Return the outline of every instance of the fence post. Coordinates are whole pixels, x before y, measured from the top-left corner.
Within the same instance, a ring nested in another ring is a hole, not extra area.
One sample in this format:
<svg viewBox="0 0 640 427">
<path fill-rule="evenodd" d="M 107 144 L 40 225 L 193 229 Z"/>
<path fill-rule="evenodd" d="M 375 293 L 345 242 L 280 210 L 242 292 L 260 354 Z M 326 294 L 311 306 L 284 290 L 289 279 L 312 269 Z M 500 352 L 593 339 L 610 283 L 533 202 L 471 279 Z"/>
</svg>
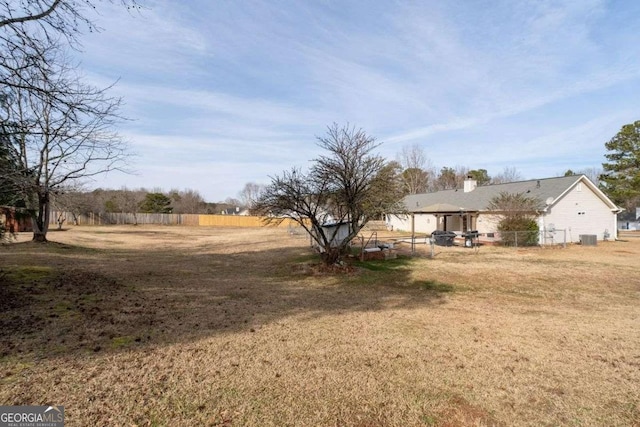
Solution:
<svg viewBox="0 0 640 427">
<path fill-rule="evenodd" d="M 519 247 L 518 246 L 518 233 L 517 231 L 513 232 L 515 233 L 515 248 Z"/>
</svg>

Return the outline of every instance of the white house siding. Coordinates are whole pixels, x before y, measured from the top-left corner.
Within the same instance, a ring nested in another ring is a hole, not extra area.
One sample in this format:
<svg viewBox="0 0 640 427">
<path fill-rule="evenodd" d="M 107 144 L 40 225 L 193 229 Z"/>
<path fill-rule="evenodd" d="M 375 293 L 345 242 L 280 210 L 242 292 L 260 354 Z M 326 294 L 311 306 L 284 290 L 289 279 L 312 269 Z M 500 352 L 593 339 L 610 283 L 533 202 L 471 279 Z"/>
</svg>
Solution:
<svg viewBox="0 0 640 427">
<path fill-rule="evenodd" d="M 438 228 L 438 219 L 434 215 L 426 214 L 415 214 L 415 233 L 424 233 L 429 234 Z M 411 215 L 398 215 L 388 214 L 386 220 L 388 228 L 397 231 L 402 231 L 411 232 Z"/>
<path fill-rule="evenodd" d="M 443 230 L 445 227 L 445 218 L 443 214 L 438 215 L 422 213 L 415 213 L 415 232 L 429 234 L 436 230 Z M 411 231 L 411 215 L 388 215 L 386 221 L 388 228 L 397 231 Z M 446 230 L 461 233 L 463 226 L 463 217 L 459 215 L 447 215 L 446 220 Z M 475 217 L 471 219 L 471 224 L 467 227 L 469 230 L 474 229 L 479 225 Z M 492 229 L 491 231 L 496 231 Z"/>
<path fill-rule="evenodd" d="M 396 231 L 407 231 L 411 229 L 411 219 L 409 215 L 402 215 L 386 214 L 385 221 L 388 229 Z"/>
<path fill-rule="evenodd" d="M 485 213 L 479 214 L 476 222 L 477 230 L 480 234 L 493 233 L 497 232 L 498 224 L 503 217 L 500 215 Z"/>
<path fill-rule="evenodd" d="M 609 233 L 609 238 L 615 238 L 617 225 L 616 216 L 606 204 L 584 183 L 579 183 L 551 206 L 542 221 L 547 229 L 551 225 L 557 229 L 567 229 L 567 242 L 578 242 L 580 235 L 585 234 L 596 235 L 598 240 L 604 240 L 605 230 Z"/>
</svg>

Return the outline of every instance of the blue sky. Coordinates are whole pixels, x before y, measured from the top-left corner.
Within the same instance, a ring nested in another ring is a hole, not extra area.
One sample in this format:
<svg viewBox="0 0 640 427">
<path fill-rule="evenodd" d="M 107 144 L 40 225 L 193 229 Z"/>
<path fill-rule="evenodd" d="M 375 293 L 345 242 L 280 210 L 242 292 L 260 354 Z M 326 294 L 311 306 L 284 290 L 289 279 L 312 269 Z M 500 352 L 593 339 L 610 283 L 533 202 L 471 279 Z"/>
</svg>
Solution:
<svg viewBox="0 0 640 427">
<path fill-rule="evenodd" d="M 120 79 L 112 92 L 126 99 L 123 114 L 132 119 L 119 129 L 137 155 L 130 163 L 136 174 L 111 173 L 90 184 L 95 187 L 189 188 L 199 191 L 209 202 L 237 196 L 246 182 L 268 183 L 269 177 L 293 166 L 305 167 L 320 152 L 315 141 L 332 122 L 354 124 L 382 142 L 378 153 L 393 160 L 404 146 L 419 144 L 435 166 L 485 168 L 491 176 L 513 166 L 526 178 L 544 178 L 566 171 L 602 166 L 605 143 L 624 125 L 640 118 L 640 2 L 587 0 L 565 1 L 351 1 L 280 1 L 144 0 L 145 10 L 131 13 L 119 6 L 101 3 L 95 21 L 104 31 L 83 36 L 82 70 L 89 81 L 102 87 Z"/>
</svg>

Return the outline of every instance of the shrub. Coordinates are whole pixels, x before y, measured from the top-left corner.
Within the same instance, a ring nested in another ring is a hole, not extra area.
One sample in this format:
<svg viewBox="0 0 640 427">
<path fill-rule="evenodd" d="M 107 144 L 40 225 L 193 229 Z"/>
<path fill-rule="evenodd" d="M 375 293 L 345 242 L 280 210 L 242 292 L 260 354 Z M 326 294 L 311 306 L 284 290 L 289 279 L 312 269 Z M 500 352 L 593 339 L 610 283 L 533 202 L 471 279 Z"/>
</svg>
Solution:
<svg viewBox="0 0 640 427">
<path fill-rule="evenodd" d="M 498 223 L 498 229 L 501 234 L 501 241 L 504 246 L 536 246 L 539 242 L 539 227 L 536 221 L 530 217 L 526 216 L 507 216 Z"/>
</svg>

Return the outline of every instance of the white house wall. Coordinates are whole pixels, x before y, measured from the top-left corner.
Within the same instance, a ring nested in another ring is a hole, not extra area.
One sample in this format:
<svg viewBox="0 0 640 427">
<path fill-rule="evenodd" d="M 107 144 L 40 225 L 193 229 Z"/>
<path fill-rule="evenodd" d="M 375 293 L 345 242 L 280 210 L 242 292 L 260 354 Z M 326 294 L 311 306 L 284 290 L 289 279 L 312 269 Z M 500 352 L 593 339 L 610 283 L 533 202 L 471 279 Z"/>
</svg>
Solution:
<svg viewBox="0 0 640 427">
<path fill-rule="evenodd" d="M 428 234 L 437 229 L 438 221 L 437 223 L 438 218 L 430 214 L 415 214 L 415 232 Z M 387 227 L 395 231 L 400 231 L 411 232 L 411 215 L 387 215 Z"/>
<path fill-rule="evenodd" d="M 477 230 L 480 234 L 493 233 L 497 232 L 498 224 L 504 218 L 500 215 L 485 213 L 479 214 L 476 222 Z"/>
<path fill-rule="evenodd" d="M 605 229 L 609 234 L 610 238 L 615 238 L 617 225 L 616 216 L 606 204 L 584 183 L 579 183 L 551 207 L 543 219 L 544 227 L 549 228 L 551 224 L 556 229 L 566 229 L 568 242 L 578 242 L 580 235 L 585 234 L 596 235 L 598 240 L 603 240 L 605 236 Z"/>
<path fill-rule="evenodd" d="M 436 230 L 443 230 L 445 226 L 445 219 L 442 214 L 437 217 L 433 214 L 419 213 L 415 213 L 415 232 L 429 234 Z M 411 215 L 388 215 L 386 220 L 388 228 L 397 231 L 402 231 L 411 232 Z M 446 219 L 446 226 L 447 230 L 461 233 L 463 221 L 462 216 L 454 215 L 449 215 Z M 481 226 L 474 219 L 473 225 Z M 496 231 L 494 225 L 490 232 Z"/>
<path fill-rule="evenodd" d="M 387 214 L 385 219 L 386 223 L 387 229 L 395 231 L 408 231 L 411 229 L 410 216 L 408 215 L 401 215 Z"/>
</svg>

